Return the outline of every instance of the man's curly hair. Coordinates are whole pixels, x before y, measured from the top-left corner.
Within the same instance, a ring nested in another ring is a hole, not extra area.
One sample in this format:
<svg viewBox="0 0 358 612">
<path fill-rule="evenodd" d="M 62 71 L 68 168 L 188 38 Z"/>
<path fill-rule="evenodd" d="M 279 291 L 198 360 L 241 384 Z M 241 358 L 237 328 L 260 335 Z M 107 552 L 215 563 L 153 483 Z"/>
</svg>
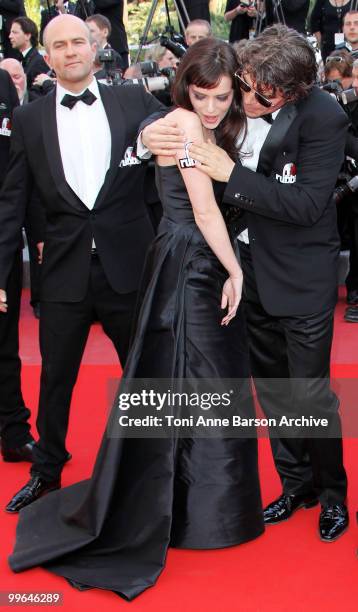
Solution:
<svg viewBox="0 0 358 612">
<path fill-rule="evenodd" d="M 278 90 L 288 100 L 295 101 L 307 95 L 316 81 L 317 75 L 317 65 L 314 50 L 304 36 L 284 25 L 275 25 L 266 29 L 256 38 L 247 42 L 237 53 L 240 70 L 247 72 L 255 83 L 258 90 L 271 89 L 274 96 Z"/>
</svg>

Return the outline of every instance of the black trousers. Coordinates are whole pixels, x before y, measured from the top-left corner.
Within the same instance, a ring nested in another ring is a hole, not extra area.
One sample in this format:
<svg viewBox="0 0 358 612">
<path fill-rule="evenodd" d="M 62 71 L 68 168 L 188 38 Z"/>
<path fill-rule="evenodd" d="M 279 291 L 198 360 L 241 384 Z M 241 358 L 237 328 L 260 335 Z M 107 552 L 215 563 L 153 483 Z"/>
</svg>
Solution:
<svg viewBox="0 0 358 612">
<path fill-rule="evenodd" d="M 323 438 L 277 438 L 277 431 L 272 431 L 271 444 L 275 465 L 281 479 L 284 494 L 300 494 L 315 490 L 322 505 L 343 503 L 346 497 L 347 483 L 344 467 L 338 399 L 330 388 L 329 377 L 331 348 L 333 332 L 333 309 L 311 315 L 276 317 L 267 313 L 260 302 L 249 247 L 240 243 L 240 253 L 245 282 L 244 301 L 248 327 L 251 369 L 259 401 L 266 416 L 277 420 L 283 415 L 291 416 L 308 415 L 329 419 L 331 437 Z"/>
<path fill-rule="evenodd" d="M 66 457 L 65 441 L 67 432 L 71 399 L 92 321 L 96 316 L 101 323 L 105 332 L 113 342 L 123 367 L 128 353 L 132 321 L 136 300 L 136 293 L 118 295 L 113 291 L 106 278 L 99 259 L 96 255 L 92 260 L 87 294 L 81 302 L 41 302 L 40 333 L 40 345 L 42 357 L 42 366 L 37 427 L 39 434 L 39 440 L 35 448 L 35 459 L 31 472 L 40 473 L 45 480 L 53 480 L 60 476 Z M 90 407 L 95 410 L 95 406 Z"/>
<path fill-rule="evenodd" d="M 357 194 L 352 194 L 349 199 L 348 204 L 348 226 L 350 237 L 349 271 L 346 280 L 347 291 L 358 291 L 358 209 Z"/>
<path fill-rule="evenodd" d="M 19 335 L 18 331 L 22 283 L 22 250 L 19 249 L 15 255 L 7 286 L 8 313 L 0 313 L 0 427 L 1 443 L 4 448 L 15 448 L 25 444 L 33 439 L 30 433 L 30 426 L 28 422 L 30 411 L 25 407 L 21 389 L 21 362 L 19 356 Z"/>
</svg>

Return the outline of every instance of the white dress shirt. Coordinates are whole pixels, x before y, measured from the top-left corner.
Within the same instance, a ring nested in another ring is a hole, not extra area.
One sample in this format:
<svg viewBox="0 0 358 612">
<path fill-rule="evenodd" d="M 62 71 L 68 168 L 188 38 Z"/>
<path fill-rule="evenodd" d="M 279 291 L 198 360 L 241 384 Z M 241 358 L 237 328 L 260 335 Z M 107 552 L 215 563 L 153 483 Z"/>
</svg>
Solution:
<svg viewBox="0 0 358 612">
<path fill-rule="evenodd" d="M 260 154 L 263 145 L 270 130 L 272 125 L 260 117 L 256 118 L 251 118 L 247 117 L 247 131 L 245 139 L 241 147 L 241 155 L 240 160 L 243 166 L 248 168 L 253 171 L 256 172 Z M 247 244 L 249 243 L 248 229 L 244 229 L 238 236 L 238 240 Z M 275 120 L 280 110 L 280 109 L 272 114 L 272 119 Z M 240 143 L 240 135 L 237 142 Z"/>
<path fill-rule="evenodd" d="M 107 117 L 100 95 L 97 82 L 94 78 L 88 88 L 97 98 L 91 106 L 80 101 L 71 109 L 60 104 L 65 94 L 75 95 L 57 84 L 56 99 L 56 110 L 57 128 L 62 162 L 66 181 L 81 200 L 90 210 L 93 208 L 99 192 L 104 182 L 107 171 L 110 165 L 111 153 L 111 134 Z M 81 95 L 81 91 L 76 95 Z"/>
</svg>

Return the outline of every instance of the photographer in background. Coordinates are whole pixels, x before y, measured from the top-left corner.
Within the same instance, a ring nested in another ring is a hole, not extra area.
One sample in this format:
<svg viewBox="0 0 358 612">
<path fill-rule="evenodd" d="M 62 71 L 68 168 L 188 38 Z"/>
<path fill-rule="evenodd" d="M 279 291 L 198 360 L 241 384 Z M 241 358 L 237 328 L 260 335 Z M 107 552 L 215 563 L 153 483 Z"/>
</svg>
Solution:
<svg viewBox="0 0 358 612">
<path fill-rule="evenodd" d="M 197 19 L 190 22 L 189 23 L 185 31 L 185 41 L 187 46 L 189 47 L 199 40 L 212 36 L 212 30 L 211 26 L 209 22 L 201 19 Z"/>
<path fill-rule="evenodd" d="M 19 53 L 13 50 L 12 46 L 9 40 L 9 36 L 13 20 L 18 17 L 26 15 L 24 7 L 24 0 L 0 0 L 0 21 L 3 23 L 0 23 L 0 53 L 2 53 L 5 58 L 9 57 L 20 58 Z"/>
<path fill-rule="evenodd" d="M 306 34 L 306 22 L 310 4 L 310 0 L 266 0 L 267 21 L 268 25 L 279 22 L 284 22 L 289 27 L 294 29 L 302 34 Z"/>
<path fill-rule="evenodd" d="M 345 14 L 343 22 L 343 31 L 344 37 L 346 42 L 350 45 L 352 53 L 358 50 L 358 10 L 352 10 Z"/>
<path fill-rule="evenodd" d="M 210 19 L 209 0 L 183 0 L 183 3 L 187 11 L 189 17 L 189 21 L 200 19 L 207 20 L 210 24 Z M 184 22 L 184 25 L 186 25 L 186 19 L 184 14 L 181 8 L 181 4 L 179 2 L 178 8 Z"/>
<path fill-rule="evenodd" d="M 86 19 L 86 23 L 89 28 L 92 38 L 97 44 L 99 50 L 108 49 L 112 50 L 113 60 L 113 70 L 118 70 L 123 71 L 124 67 L 122 58 L 119 53 L 112 48 L 108 41 L 112 30 L 110 21 L 103 15 L 99 14 L 94 14 Z"/>
<path fill-rule="evenodd" d="M 99 13 L 107 18 L 111 25 L 111 31 L 109 35 L 108 42 L 112 49 L 114 49 L 121 56 L 123 69 L 125 70 L 129 65 L 129 54 L 127 38 L 125 27 L 123 22 L 124 0 L 94 0 L 94 9 L 93 13 Z"/>
<path fill-rule="evenodd" d="M 257 13 L 256 2 L 251 0 L 227 0 L 226 9 L 224 14 L 224 18 L 227 22 L 231 22 L 229 38 L 229 42 L 233 43 L 242 39 L 246 39 L 250 38 L 250 31 L 255 31 L 255 20 Z"/>
<path fill-rule="evenodd" d="M 41 45 L 43 44 L 43 32 L 48 23 L 55 17 L 61 14 L 76 14 L 76 2 L 72 2 L 67 0 L 54 0 L 54 3 L 51 5 L 47 4 L 47 8 L 44 8 L 41 12 L 40 37 L 39 36 Z"/>
</svg>

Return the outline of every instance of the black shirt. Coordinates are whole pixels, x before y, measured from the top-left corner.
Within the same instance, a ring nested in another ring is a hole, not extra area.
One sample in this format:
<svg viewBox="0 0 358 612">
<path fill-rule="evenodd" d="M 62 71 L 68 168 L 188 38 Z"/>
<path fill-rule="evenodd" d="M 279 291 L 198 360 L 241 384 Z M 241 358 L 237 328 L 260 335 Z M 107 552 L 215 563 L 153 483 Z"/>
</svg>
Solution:
<svg viewBox="0 0 358 612">
<path fill-rule="evenodd" d="M 311 16 L 310 28 L 312 32 L 321 32 L 322 38 L 321 48 L 323 61 L 335 48 L 334 34 L 342 31 L 343 19 L 346 13 L 351 10 L 354 5 L 352 2 L 348 2 L 345 6 L 340 7 L 336 7 L 328 0 L 316 0 Z"/>
<path fill-rule="evenodd" d="M 240 14 L 235 17 L 231 22 L 230 32 L 229 37 L 229 42 L 233 43 L 242 39 L 248 39 L 250 30 L 254 27 L 255 18 L 250 17 L 246 14 Z M 228 0 L 227 3 L 225 12 L 231 11 L 237 7 L 239 3 L 239 0 Z"/>
</svg>

